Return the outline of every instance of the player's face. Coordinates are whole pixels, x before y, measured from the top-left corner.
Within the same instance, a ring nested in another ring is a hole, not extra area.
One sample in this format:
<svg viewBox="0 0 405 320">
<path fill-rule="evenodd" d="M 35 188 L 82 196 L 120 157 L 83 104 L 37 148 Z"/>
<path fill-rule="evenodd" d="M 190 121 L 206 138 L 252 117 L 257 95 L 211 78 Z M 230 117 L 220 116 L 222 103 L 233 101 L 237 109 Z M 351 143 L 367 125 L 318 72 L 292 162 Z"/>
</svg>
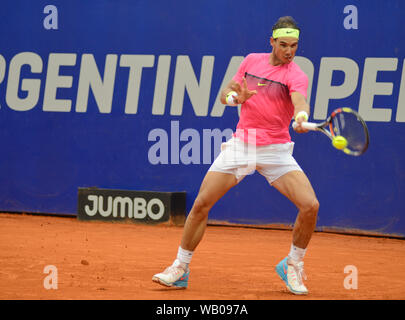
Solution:
<svg viewBox="0 0 405 320">
<path fill-rule="evenodd" d="M 285 64 L 289 63 L 294 59 L 296 51 L 298 47 L 298 41 L 296 38 L 288 37 L 282 37 L 275 39 L 271 38 L 271 44 L 273 48 L 273 53 L 278 60 L 283 64 Z"/>
</svg>

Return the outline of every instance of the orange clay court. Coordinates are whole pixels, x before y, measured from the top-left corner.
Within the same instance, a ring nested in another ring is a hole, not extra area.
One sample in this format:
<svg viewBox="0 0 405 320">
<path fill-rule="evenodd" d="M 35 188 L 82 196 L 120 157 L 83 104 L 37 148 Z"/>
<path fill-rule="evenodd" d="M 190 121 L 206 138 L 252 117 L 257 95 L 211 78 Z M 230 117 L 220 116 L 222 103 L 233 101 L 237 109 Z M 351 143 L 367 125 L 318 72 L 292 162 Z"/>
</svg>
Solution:
<svg viewBox="0 0 405 320">
<path fill-rule="evenodd" d="M 81 299 L 182 300 L 245 300 L 334 299 L 347 300 L 368 299 L 405 300 L 405 241 L 400 239 L 369 237 L 316 232 L 313 236 L 305 259 L 305 268 L 308 278 L 306 282 L 309 292 L 309 296 L 296 296 L 289 293 L 274 271 L 275 265 L 288 253 L 291 240 L 291 231 L 222 226 L 208 226 L 207 231 L 193 258 L 189 286 L 186 290 L 167 289 L 151 281 L 152 275 L 162 270 L 174 261 L 183 228 L 167 225 L 150 225 L 78 221 L 77 218 L 0 213 L 0 296 L 1 300 L 50 299 Z M 44 280 L 48 274 L 43 271 L 48 264 L 57 267 L 58 289 L 45 289 Z M 357 270 L 357 289 L 346 289 L 344 285 L 345 278 L 353 276 L 352 272 L 344 273 L 345 266 L 355 266 Z"/>
</svg>

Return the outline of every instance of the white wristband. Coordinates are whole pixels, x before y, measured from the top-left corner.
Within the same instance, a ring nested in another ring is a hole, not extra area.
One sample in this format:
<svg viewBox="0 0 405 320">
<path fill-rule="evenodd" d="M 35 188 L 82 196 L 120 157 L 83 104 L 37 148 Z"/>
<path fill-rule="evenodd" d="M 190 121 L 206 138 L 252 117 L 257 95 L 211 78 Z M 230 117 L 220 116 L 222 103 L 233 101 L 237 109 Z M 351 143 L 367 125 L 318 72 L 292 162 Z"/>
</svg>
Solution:
<svg viewBox="0 0 405 320">
<path fill-rule="evenodd" d="M 294 119 L 296 122 L 299 117 L 303 117 L 305 118 L 305 122 L 306 120 L 307 122 L 309 117 L 307 112 L 303 110 L 299 112 L 297 114 Z"/>
<path fill-rule="evenodd" d="M 230 91 L 226 96 L 226 101 L 229 106 L 235 106 L 238 104 L 234 101 L 236 100 L 233 98 L 238 96 L 236 92 L 234 91 Z"/>
</svg>

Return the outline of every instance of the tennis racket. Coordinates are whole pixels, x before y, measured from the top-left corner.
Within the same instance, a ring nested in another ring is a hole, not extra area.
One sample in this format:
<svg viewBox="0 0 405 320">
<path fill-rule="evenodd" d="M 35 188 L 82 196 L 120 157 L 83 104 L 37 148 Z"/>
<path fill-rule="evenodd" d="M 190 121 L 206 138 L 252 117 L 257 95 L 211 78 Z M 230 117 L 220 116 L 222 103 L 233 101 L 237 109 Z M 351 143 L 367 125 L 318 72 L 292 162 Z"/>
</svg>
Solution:
<svg viewBox="0 0 405 320">
<path fill-rule="evenodd" d="M 330 138 L 334 147 L 341 150 L 348 155 L 357 156 L 363 155 L 369 145 L 369 132 L 366 123 L 357 112 L 349 108 L 338 108 L 332 112 L 328 118 L 323 123 L 304 122 L 300 125 L 305 129 L 315 131 L 320 131 Z M 297 122 L 293 122 L 293 129 L 297 126 Z"/>
</svg>

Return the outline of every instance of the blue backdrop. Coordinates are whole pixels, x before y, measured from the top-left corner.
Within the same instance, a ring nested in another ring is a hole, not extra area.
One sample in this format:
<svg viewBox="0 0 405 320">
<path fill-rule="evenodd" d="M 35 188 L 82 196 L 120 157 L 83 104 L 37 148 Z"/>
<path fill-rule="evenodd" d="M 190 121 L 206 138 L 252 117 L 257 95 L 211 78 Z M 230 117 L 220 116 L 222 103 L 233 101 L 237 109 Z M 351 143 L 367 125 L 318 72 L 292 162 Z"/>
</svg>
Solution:
<svg viewBox="0 0 405 320">
<path fill-rule="evenodd" d="M 282 15 L 292 15 L 303 29 L 296 60 L 310 78 L 311 121 L 321 121 L 336 107 L 351 107 L 360 112 L 369 126 L 371 141 L 369 149 L 362 157 L 350 157 L 332 148 L 327 138 L 317 133 L 299 135 L 290 130 L 295 146 L 294 155 L 311 180 L 320 202 L 318 226 L 360 230 L 405 236 L 405 123 L 405 30 L 401 17 L 405 9 L 403 0 L 335 1 L 267 1 L 192 1 L 84 0 L 57 1 L 3 0 L 0 9 L 0 211 L 76 214 L 78 187 L 167 191 L 186 191 L 189 211 L 204 176 L 219 149 L 204 134 L 218 128 L 225 137 L 234 129 L 238 120 L 238 109 L 218 104 L 218 92 L 234 73 L 243 57 L 252 52 L 268 52 L 271 26 Z M 257 173 L 231 190 L 211 211 L 210 219 L 245 224 L 293 224 L 296 214 L 295 208 Z"/>
</svg>

